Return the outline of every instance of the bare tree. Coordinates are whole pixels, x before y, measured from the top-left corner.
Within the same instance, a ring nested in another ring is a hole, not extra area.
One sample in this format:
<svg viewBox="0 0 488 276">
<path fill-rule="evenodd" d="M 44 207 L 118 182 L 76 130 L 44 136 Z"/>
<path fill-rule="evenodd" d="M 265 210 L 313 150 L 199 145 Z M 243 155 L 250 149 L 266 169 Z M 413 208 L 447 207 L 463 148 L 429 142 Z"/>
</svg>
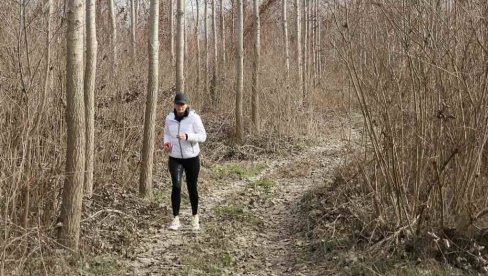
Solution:
<svg viewBox="0 0 488 276">
<path fill-rule="evenodd" d="M 114 0 L 107 0 L 109 5 L 110 22 L 111 36 L 112 56 L 112 60 L 113 72 L 116 73 L 117 63 L 117 35 L 116 20 L 115 5 Z"/>
<path fill-rule="evenodd" d="M 44 86 L 42 96 L 41 94 L 40 106 L 38 110 L 38 115 L 34 117 L 36 118 L 34 124 L 32 134 L 38 131 L 39 125 L 42 120 L 42 115 L 45 108 L 47 97 L 47 93 L 50 88 L 49 83 L 50 85 L 51 65 L 51 29 L 53 9 L 53 5 L 52 0 L 46 0 L 46 4 L 48 9 L 47 13 L 46 34 L 46 58 L 44 82 Z"/>
<path fill-rule="evenodd" d="M 136 5 L 135 0 L 130 0 L 131 2 L 131 49 L 132 61 L 134 62 L 136 58 L 136 30 L 137 22 Z"/>
<path fill-rule="evenodd" d="M 285 75 L 288 80 L 289 75 L 289 71 L 290 67 L 289 62 L 289 44 L 288 33 L 287 12 L 287 0 L 282 0 L 282 24 L 283 32 L 284 52 Z"/>
<path fill-rule="evenodd" d="M 82 200 L 84 179 L 85 157 L 85 123 L 83 77 L 83 27 L 85 20 L 83 6 L 83 0 L 67 0 L 67 54 L 66 77 L 67 104 L 66 108 L 67 130 L 66 177 L 63 192 L 63 198 L 60 218 L 62 225 L 60 229 L 60 239 L 61 243 L 75 251 L 78 251 Z"/>
<path fill-rule="evenodd" d="M 303 18 L 303 25 L 302 27 L 303 33 L 301 45 L 302 49 L 302 64 L 303 68 L 302 73 L 302 98 L 305 103 L 306 98 L 306 94 L 308 89 L 307 84 L 308 78 L 307 80 L 308 66 L 308 32 L 309 20 L 307 10 L 308 12 L 308 0 L 303 0 L 304 4 L 302 10 Z"/>
<path fill-rule="evenodd" d="M 303 85 L 304 81 L 303 76 L 302 44 L 302 40 L 301 13 L 301 9 L 300 4 L 301 0 L 295 0 L 296 23 L 296 60 L 297 70 L 298 88 L 302 90 L 303 92 Z"/>
<path fill-rule="evenodd" d="M 84 181 L 84 186 L 85 194 L 88 198 L 92 196 L 93 186 L 94 162 L 94 122 L 95 118 L 94 113 L 95 108 L 94 97 L 97 63 L 97 52 L 98 44 L 96 34 L 96 0 L 88 0 L 86 7 L 86 17 L 87 33 L 86 40 L 87 50 L 86 55 L 84 92 L 86 123 L 86 162 L 85 169 L 86 173 Z"/>
<path fill-rule="evenodd" d="M 316 12 L 315 6 L 316 8 L 316 2 L 315 0 L 311 0 L 309 4 L 309 16 L 310 39 L 309 45 L 310 45 L 309 57 L 310 71 L 310 77 L 312 80 L 313 85 L 315 88 L 317 75 L 316 74 L 316 58 L 315 60 L 316 52 L 316 25 L 317 21 Z"/>
<path fill-rule="evenodd" d="M 210 90 L 212 102 L 214 105 L 216 102 L 216 89 L 217 83 L 218 51 L 218 46 L 216 24 L 216 13 L 215 8 L 216 4 L 216 0 L 211 0 L 212 2 L 211 22 L 212 26 L 212 30 L 213 50 L 213 60 L 212 77 L 210 86 Z"/>
<path fill-rule="evenodd" d="M 150 5 L 150 18 L 149 20 L 150 28 L 148 40 L 149 63 L 148 78 L 148 91 L 146 103 L 144 130 L 144 134 L 141 169 L 139 187 L 139 192 L 142 197 L 148 198 L 152 198 L 152 173 L 154 148 L 155 126 L 155 121 L 157 104 L 158 90 L 158 80 L 159 74 L 158 70 L 159 62 L 159 0 L 151 0 Z"/>
<path fill-rule="evenodd" d="M 322 26 L 322 20 L 321 20 L 318 1 L 317 2 L 317 68 L 319 76 L 323 75 L 322 74 L 322 42 L 321 38 Z"/>
<path fill-rule="evenodd" d="M 244 29 L 243 22 L 243 0 L 235 0 L 237 3 L 237 14 L 236 47 L 236 110 L 236 137 L 237 143 L 242 143 L 243 139 L 243 114 L 242 110 L 243 88 L 243 33 Z"/>
<path fill-rule="evenodd" d="M 220 25 L 221 53 L 222 61 L 222 65 L 223 67 L 226 62 L 226 57 L 225 38 L 225 22 L 224 9 L 224 5 L 223 0 L 220 0 Z M 222 70 L 223 74 L 225 71 L 226 70 Z"/>
<path fill-rule="evenodd" d="M 231 0 L 231 17 L 232 15 L 231 22 L 232 26 L 231 31 L 231 37 L 234 38 L 235 36 L 235 22 L 236 18 L 235 17 L 236 11 L 236 7 L 237 5 L 236 0 Z"/>
<path fill-rule="evenodd" d="M 197 88 L 196 87 L 197 94 L 200 90 L 200 84 L 201 72 L 200 67 L 201 69 L 200 50 L 199 28 L 200 15 L 199 4 L 199 0 L 196 0 L 196 13 L 195 32 L 196 49 L 197 63 L 197 76 L 196 78 Z"/>
<path fill-rule="evenodd" d="M 260 60 L 260 21 L 258 0 L 253 0 L 254 24 L 254 54 L 252 74 L 252 105 L 251 103 L 252 121 L 254 126 L 254 130 L 258 133 L 260 129 L 259 116 L 259 96 L 260 88 L 259 90 Z"/>
<path fill-rule="evenodd" d="M 170 23 L 170 44 L 171 62 L 173 66 L 175 63 L 175 33 L 174 28 L 175 30 L 174 23 L 174 0 L 170 0 L 169 3 L 170 7 L 169 11 Z"/>
<path fill-rule="evenodd" d="M 208 77 L 209 69 L 209 62 L 208 51 L 209 47 L 208 42 L 208 9 L 207 5 L 208 0 L 203 0 L 204 2 L 204 33 L 205 37 L 204 42 L 205 51 L 204 78 L 204 87 L 205 95 L 208 95 L 209 89 Z"/>
<path fill-rule="evenodd" d="M 185 52 L 184 33 L 185 29 L 184 22 L 184 0 L 177 0 L 176 21 L 176 81 L 176 92 L 185 92 L 184 71 L 184 50 Z"/>
</svg>

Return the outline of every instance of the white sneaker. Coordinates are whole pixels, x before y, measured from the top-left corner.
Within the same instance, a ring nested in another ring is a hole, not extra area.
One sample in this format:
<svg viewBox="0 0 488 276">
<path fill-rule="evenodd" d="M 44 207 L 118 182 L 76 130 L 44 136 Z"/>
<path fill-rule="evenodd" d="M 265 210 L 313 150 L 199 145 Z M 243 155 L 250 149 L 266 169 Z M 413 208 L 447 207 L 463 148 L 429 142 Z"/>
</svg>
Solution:
<svg viewBox="0 0 488 276">
<path fill-rule="evenodd" d="M 179 216 L 175 216 L 172 221 L 169 227 L 169 229 L 177 231 L 175 230 L 178 230 L 181 226 L 181 222 L 180 224 Z"/>
<path fill-rule="evenodd" d="M 198 214 L 196 215 L 194 215 L 192 219 L 192 229 L 193 231 L 197 231 L 200 230 L 199 218 Z"/>
</svg>

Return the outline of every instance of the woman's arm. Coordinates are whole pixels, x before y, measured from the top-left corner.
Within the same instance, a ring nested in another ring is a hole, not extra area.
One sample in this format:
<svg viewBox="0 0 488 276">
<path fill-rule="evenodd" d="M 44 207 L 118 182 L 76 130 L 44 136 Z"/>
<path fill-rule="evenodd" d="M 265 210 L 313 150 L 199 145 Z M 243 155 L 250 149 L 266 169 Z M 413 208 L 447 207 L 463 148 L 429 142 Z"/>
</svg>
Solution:
<svg viewBox="0 0 488 276">
<path fill-rule="evenodd" d="M 171 142 L 170 138 L 170 134 L 169 127 L 168 119 L 166 117 L 165 123 L 163 139 L 163 143 L 167 143 Z"/>
<path fill-rule="evenodd" d="M 206 132 L 201 119 L 200 116 L 196 115 L 195 121 L 193 123 L 193 129 L 194 133 L 187 133 L 187 141 L 192 142 L 204 142 L 206 139 Z"/>
</svg>

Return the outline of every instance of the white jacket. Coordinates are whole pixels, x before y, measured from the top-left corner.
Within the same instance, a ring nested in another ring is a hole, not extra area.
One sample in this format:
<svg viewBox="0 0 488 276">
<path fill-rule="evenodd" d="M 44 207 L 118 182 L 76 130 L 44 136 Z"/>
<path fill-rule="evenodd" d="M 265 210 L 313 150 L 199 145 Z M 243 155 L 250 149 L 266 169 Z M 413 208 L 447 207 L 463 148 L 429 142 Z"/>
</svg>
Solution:
<svg viewBox="0 0 488 276">
<path fill-rule="evenodd" d="M 174 112 L 170 112 L 165 119 L 164 138 L 164 143 L 171 143 L 172 147 L 169 156 L 176 158 L 184 159 L 196 157 L 200 154 L 200 150 L 199 143 L 206 141 L 206 132 L 200 117 L 194 110 L 190 110 L 188 116 L 184 117 L 179 123 L 175 118 Z M 176 138 L 177 134 L 182 132 L 187 134 L 187 140 L 180 140 Z"/>
</svg>

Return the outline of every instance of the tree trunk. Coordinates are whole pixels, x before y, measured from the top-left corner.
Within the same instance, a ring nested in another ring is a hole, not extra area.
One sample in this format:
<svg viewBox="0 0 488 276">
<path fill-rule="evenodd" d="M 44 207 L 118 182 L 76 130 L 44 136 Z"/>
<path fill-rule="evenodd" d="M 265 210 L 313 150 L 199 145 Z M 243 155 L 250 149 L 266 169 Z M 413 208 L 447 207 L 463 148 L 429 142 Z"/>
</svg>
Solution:
<svg viewBox="0 0 488 276">
<path fill-rule="evenodd" d="M 319 78 L 323 77 L 322 76 L 322 41 L 321 37 L 322 27 L 322 22 L 320 19 L 320 15 L 319 15 L 317 28 L 318 26 L 317 35 L 317 62 L 318 62 L 317 66 L 319 73 Z"/>
<path fill-rule="evenodd" d="M 84 98 L 85 102 L 86 126 L 86 157 L 84 190 L 87 197 L 91 198 L 93 189 L 94 159 L 94 122 L 95 118 L 94 113 L 95 108 L 94 97 L 97 61 L 97 50 L 98 44 L 96 34 L 96 14 L 95 12 L 96 0 L 88 0 L 86 7 L 87 43 L 86 64 L 84 86 L 85 91 Z"/>
<path fill-rule="evenodd" d="M 136 58 L 136 27 L 137 23 L 136 18 L 136 6 L 135 1 L 137 0 L 131 0 L 131 49 L 132 61 L 135 62 Z"/>
<path fill-rule="evenodd" d="M 110 21 L 111 31 L 111 36 L 112 56 L 112 66 L 114 75 L 116 75 L 117 67 L 117 39 L 116 18 L 115 7 L 114 1 L 116 0 L 108 0 L 109 6 Z"/>
<path fill-rule="evenodd" d="M 184 56 L 184 67 L 182 68 L 188 68 L 187 64 L 188 64 L 189 59 L 188 52 L 188 45 L 187 41 L 188 27 L 186 16 L 183 16 L 183 34 Z M 186 74 L 187 74 L 186 70 L 184 70 L 184 80 L 186 80 Z M 183 4 L 186 8 L 186 5 L 184 1 Z"/>
<path fill-rule="evenodd" d="M 231 8 L 232 14 L 231 12 L 232 17 L 231 24 L 232 24 L 231 33 L 231 37 L 234 38 L 235 36 L 235 25 L 236 15 L 235 17 L 237 3 L 235 2 L 238 0 L 231 0 L 232 7 Z"/>
<path fill-rule="evenodd" d="M 159 55 L 159 0 L 151 0 L 150 7 L 150 19 L 149 17 L 150 30 L 148 40 L 149 50 L 148 89 L 146 104 L 144 128 L 144 134 L 141 171 L 140 176 L 139 191 L 141 196 L 147 198 L 152 198 L 152 173 L 154 148 L 155 126 L 156 109 L 157 105 L 158 89 L 158 77 Z"/>
<path fill-rule="evenodd" d="M 83 29 L 84 21 L 83 0 L 67 0 L 67 54 L 66 77 L 67 104 L 66 108 L 67 130 L 67 156 L 64 188 L 60 219 L 62 223 L 60 234 L 60 242 L 67 247 L 75 251 L 78 251 L 83 189 L 84 180 L 85 158 L 85 123 L 83 77 Z"/>
<path fill-rule="evenodd" d="M 37 112 L 37 116 L 35 116 L 35 121 L 32 133 L 36 133 L 38 129 L 39 125 L 42 120 L 42 116 L 45 109 L 48 91 L 50 88 L 49 84 L 50 84 L 51 51 L 50 43 L 51 37 L 51 25 L 53 9 L 52 8 L 52 0 L 45 0 L 48 7 L 47 21 L 46 32 L 46 58 L 44 82 L 43 92 L 41 96 L 40 104 L 39 108 Z"/>
<path fill-rule="evenodd" d="M 304 1 L 303 10 L 302 8 L 303 18 L 303 23 L 302 30 L 303 28 L 302 47 L 302 63 L 303 67 L 302 74 L 302 101 L 305 103 L 306 98 L 307 84 L 308 60 L 308 55 L 307 57 L 308 49 L 307 45 L 308 39 L 308 15 L 307 17 L 308 0 L 302 0 Z"/>
<path fill-rule="evenodd" d="M 185 48 L 184 41 L 184 19 L 183 21 L 184 15 L 184 0 L 177 0 L 176 23 L 176 82 L 176 92 L 185 92 L 184 73 L 184 46 Z"/>
<path fill-rule="evenodd" d="M 243 143 L 243 114 L 242 110 L 243 90 L 243 0 L 235 0 L 237 3 L 237 15 L 236 48 L 236 63 L 237 68 L 236 73 L 236 121 L 236 137 L 237 143 Z"/>
<path fill-rule="evenodd" d="M 204 2 L 204 29 L 205 37 L 204 41 L 205 51 L 205 57 L 204 80 L 204 84 L 205 96 L 208 96 L 209 88 L 208 77 L 209 69 L 209 65 L 208 48 L 209 50 L 208 41 L 208 12 L 207 1 L 209 0 L 203 0 Z"/>
<path fill-rule="evenodd" d="M 53 6 L 52 0 L 46 0 L 46 4 L 48 9 L 46 19 L 47 23 L 46 24 L 46 59 L 43 91 L 41 95 L 40 104 L 36 112 L 34 125 L 31 132 L 31 137 L 34 137 L 38 135 L 38 131 L 40 123 L 42 119 L 45 109 L 48 91 L 50 90 L 51 71 L 50 66 L 51 68 L 51 47 L 50 43 L 51 37 L 51 28 L 53 9 L 52 4 Z M 30 196 L 30 192 L 25 195 Z M 30 208 L 26 208 L 27 213 Z M 23 227 L 27 228 L 27 224 Z"/>
<path fill-rule="evenodd" d="M 313 87 L 315 87 L 316 81 L 316 73 L 315 69 L 316 63 L 315 64 L 316 45 L 315 41 L 316 37 L 316 26 L 315 5 L 316 0 L 311 0 L 309 4 L 309 12 L 310 38 L 309 47 L 310 45 L 309 56 L 309 62 L 310 66 L 309 75 L 312 81 Z"/>
<path fill-rule="evenodd" d="M 224 68 L 226 61 L 226 57 L 225 38 L 225 22 L 224 11 L 223 0 L 220 0 L 220 30 L 221 36 L 220 34 L 221 40 L 221 51 L 222 63 L 221 68 Z M 224 70 L 220 70 L 224 73 L 225 73 L 225 68 Z"/>
<path fill-rule="evenodd" d="M 300 2 L 303 0 L 295 0 L 296 23 L 296 60 L 297 70 L 298 90 L 303 90 L 303 70 L 302 61 L 303 63 L 302 56 L 302 36 L 301 29 L 302 31 L 301 22 L 301 11 Z"/>
<path fill-rule="evenodd" d="M 252 74 L 252 102 L 251 106 L 252 110 L 252 120 L 254 127 L 255 132 L 260 132 L 259 113 L 259 96 L 260 88 L 259 90 L 260 60 L 260 20 L 259 11 L 258 0 L 253 0 L 254 24 L 254 54 Z"/>
<path fill-rule="evenodd" d="M 288 33 L 287 12 L 287 0 L 282 0 L 282 21 L 284 49 L 285 54 L 284 58 L 285 70 L 285 75 L 288 80 L 289 77 L 289 71 L 290 67 L 289 62 L 289 50 Z"/>
<path fill-rule="evenodd" d="M 196 89 L 196 93 L 200 93 L 200 71 L 201 65 L 200 54 L 200 50 L 199 31 L 200 11 L 199 10 L 199 0 L 196 0 L 196 14 L 195 33 L 196 48 L 197 64 L 197 70 L 196 85 L 197 85 Z"/>
<path fill-rule="evenodd" d="M 315 19 L 316 25 L 316 40 L 315 45 L 316 51 L 316 73 L 318 80 L 319 84 L 320 82 L 321 75 L 320 68 L 320 50 L 321 52 L 320 45 L 320 30 L 321 32 L 320 23 L 321 25 L 319 6 L 319 2 L 320 1 L 316 0 L 315 12 L 316 16 L 316 21 Z"/>
<path fill-rule="evenodd" d="M 212 103 L 214 106 L 216 103 L 217 98 L 216 95 L 217 75 L 218 55 L 218 51 L 217 47 L 218 47 L 216 24 L 216 11 L 215 13 L 216 0 L 211 0 L 212 2 L 212 16 L 211 14 L 212 20 L 212 29 L 213 51 L 213 59 L 212 78 L 210 88 Z"/>
<path fill-rule="evenodd" d="M 139 4 L 140 6 L 139 0 L 133 0 L 135 4 L 135 25 L 137 29 L 137 25 L 139 13 Z"/>
<path fill-rule="evenodd" d="M 175 30 L 174 23 L 174 0 L 171 0 L 169 1 L 170 5 L 170 46 L 171 60 L 171 64 L 174 65 L 175 63 L 175 33 L 174 28 Z"/>
</svg>

